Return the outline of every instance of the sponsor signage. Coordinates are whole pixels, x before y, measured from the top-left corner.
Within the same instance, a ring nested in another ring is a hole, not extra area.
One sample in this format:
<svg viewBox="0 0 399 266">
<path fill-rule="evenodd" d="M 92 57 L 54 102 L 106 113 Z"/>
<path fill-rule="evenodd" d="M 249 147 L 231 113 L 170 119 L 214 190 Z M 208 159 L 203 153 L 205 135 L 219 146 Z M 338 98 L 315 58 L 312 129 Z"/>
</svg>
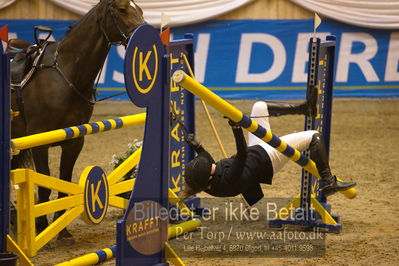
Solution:
<svg viewBox="0 0 399 266">
<path fill-rule="evenodd" d="M 224 98 L 267 98 L 271 99 L 304 98 L 308 64 L 308 41 L 313 35 L 313 20 L 251 20 L 211 21 L 172 29 L 173 39 L 182 39 L 185 33 L 194 33 L 196 79 L 206 86 L 214 90 Z M 324 40 L 327 35 L 336 35 L 337 43 L 334 81 L 335 87 L 335 96 L 352 97 L 399 97 L 399 31 L 369 29 L 352 26 L 325 19 L 318 29 L 317 36 Z M 115 91 L 121 91 L 124 87 L 123 60 L 125 56 L 125 48 L 121 46 L 112 48 L 104 66 L 103 72 L 99 83 L 100 95 L 109 95 Z M 0 25 L 9 24 L 10 38 L 17 37 L 33 41 L 33 25 L 45 25 L 54 28 L 54 39 L 60 39 L 74 21 L 34 20 L 0 20 Z M 138 78 L 147 76 L 150 70 L 142 69 L 137 73 Z M 143 54 L 142 63 L 151 60 L 151 55 Z M 126 95 L 115 99 L 127 99 Z M 150 85 L 142 90 L 150 90 Z M 137 56 L 140 61 L 139 50 Z"/>
</svg>

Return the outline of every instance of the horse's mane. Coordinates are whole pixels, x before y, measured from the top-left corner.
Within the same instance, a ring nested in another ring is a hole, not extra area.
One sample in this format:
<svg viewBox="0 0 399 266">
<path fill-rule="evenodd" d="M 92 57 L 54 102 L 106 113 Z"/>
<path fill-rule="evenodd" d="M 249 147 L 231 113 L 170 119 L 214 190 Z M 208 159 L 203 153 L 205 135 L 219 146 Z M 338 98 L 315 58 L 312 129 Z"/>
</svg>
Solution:
<svg viewBox="0 0 399 266">
<path fill-rule="evenodd" d="M 65 37 L 70 33 L 79 25 L 87 20 L 87 19 L 92 13 L 96 11 L 96 7 L 101 4 L 102 1 L 99 1 L 99 3 L 95 5 L 81 18 L 76 22 L 75 23 L 68 26 L 68 30 L 66 32 L 64 37 Z"/>
</svg>

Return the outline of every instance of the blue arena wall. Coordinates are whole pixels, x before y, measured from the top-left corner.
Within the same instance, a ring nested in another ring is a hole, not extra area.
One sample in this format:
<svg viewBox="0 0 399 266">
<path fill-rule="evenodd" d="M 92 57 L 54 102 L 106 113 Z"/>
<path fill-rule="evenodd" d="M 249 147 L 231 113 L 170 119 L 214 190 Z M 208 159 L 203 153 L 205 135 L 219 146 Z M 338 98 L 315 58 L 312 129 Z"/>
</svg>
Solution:
<svg viewBox="0 0 399 266">
<path fill-rule="evenodd" d="M 305 99 L 305 88 L 307 73 L 308 41 L 313 35 L 313 20 L 233 20 L 231 21 L 211 21 L 172 29 L 173 39 L 181 39 L 186 32 L 194 33 L 196 52 L 196 78 L 223 98 L 236 99 Z M 334 97 L 367 97 L 376 98 L 399 97 L 399 31 L 377 30 L 351 26 L 326 19 L 318 29 L 318 37 L 324 39 L 326 35 L 336 35 L 337 41 Z M 105 64 L 99 87 L 100 97 L 124 90 L 123 69 L 124 47 L 113 47 Z M 60 39 L 74 21 L 40 20 L 0 20 L 0 25 L 9 24 L 10 38 L 19 37 L 33 42 L 33 25 L 45 25 L 53 28 L 55 38 Z M 127 100 L 127 94 L 112 99 L 117 100 Z"/>
</svg>

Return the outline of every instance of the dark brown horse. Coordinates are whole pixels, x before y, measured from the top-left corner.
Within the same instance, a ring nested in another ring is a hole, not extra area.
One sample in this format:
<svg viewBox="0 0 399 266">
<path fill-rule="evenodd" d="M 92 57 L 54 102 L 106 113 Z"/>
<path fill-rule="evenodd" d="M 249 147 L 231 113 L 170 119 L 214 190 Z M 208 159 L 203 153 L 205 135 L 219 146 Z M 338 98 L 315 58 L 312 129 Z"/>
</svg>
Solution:
<svg viewBox="0 0 399 266">
<path fill-rule="evenodd" d="M 92 98 L 94 93 L 93 85 L 98 74 L 103 65 L 111 45 L 116 44 L 126 44 L 133 29 L 144 22 L 142 10 L 132 1 L 126 0 L 102 0 L 94 7 L 72 27 L 64 37 L 59 41 L 48 44 L 40 63 L 45 66 L 36 71 L 32 78 L 22 90 L 23 108 L 23 113 L 12 121 L 12 138 L 83 124 L 88 122 L 92 114 L 93 108 Z M 84 142 L 84 137 L 60 143 L 62 150 L 60 166 L 60 178 L 67 181 L 71 181 L 72 174 L 74 165 L 83 146 Z M 48 160 L 48 145 L 32 148 L 32 153 L 36 171 L 43 174 L 50 175 Z M 39 203 L 48 201 L 51 190 L 39 187 Z M 44 230 L 48 224 L 47 218 L 43 216 L 37 220 L 37 232 Z M 16 101 L 15 92 L 12 98 L 12 110 L 19 110 L 20 108 Z M 18 163 L 18 155 L 12 163 L 12 167 L 17 168 Z M 67 231 L 63 230 L 59 236 L 63 237 L 70 236 Z M 59 198 L 66 195 L 59 193 Z M 54 216 L 59 217 L 60 213 Z"/>
</svg>

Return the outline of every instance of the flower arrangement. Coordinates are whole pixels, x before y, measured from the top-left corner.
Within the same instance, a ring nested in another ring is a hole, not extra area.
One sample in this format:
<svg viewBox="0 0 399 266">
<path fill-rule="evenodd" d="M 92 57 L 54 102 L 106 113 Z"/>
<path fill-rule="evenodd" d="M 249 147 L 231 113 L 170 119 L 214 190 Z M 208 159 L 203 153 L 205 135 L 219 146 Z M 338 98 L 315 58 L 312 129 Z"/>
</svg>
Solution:
<svg viewBox="0 0 399 266">
<path fill-rule="evenodd" d="M 128 143 L 128 149 L 123 155 L 119 156 L 118 157 L 115 153 L 112 157 L 112 159 L 110 163 L 113 167 L 115 169 L 121 164 L 131 155 L 141 147 L 143 143 L 143 141 L 139 141 L 136 139 L 134 139 L 133 143 Z M 123 177 L 123 180 L 126 180 L 134 178 L 136 174 L 137 168 L 137 166 L 133 168 Z M 130 196 L 130 192 L 127 192 L 120 195 L 121 196 L 128 199 Z"/>
</svg>

